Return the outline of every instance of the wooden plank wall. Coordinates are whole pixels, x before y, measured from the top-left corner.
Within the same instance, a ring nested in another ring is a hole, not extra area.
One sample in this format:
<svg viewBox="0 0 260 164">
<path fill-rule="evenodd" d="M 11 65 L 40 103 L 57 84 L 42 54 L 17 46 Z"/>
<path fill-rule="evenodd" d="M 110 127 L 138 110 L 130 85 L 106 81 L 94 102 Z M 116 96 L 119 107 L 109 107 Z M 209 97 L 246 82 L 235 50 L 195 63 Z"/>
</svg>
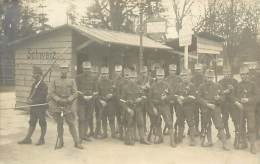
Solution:
<svg viewBox="0 0 260 164">
<path fill-rule="evenodd" d="M 43 70 L 45 73 L 53 62 L 54 62 L 54 58 L 58 58 L 57 64 L 64 62 L 71 64 L 72 48 L 72 40 L 71 31 L 67 30 L 68 31 L 57 31 L 50 35 L 46 36 L 42 36 L 38 39 L 25 43 L 16 49 L 15 56 L 15 70 L 16 92 L 16 104 L 17 106 L 25 103 L 28 96 L 33 82 L 32 73 L 32 69 L 33 65 L 40 66 Z M 48 75 L 44 80 L 49 86 L 51 81 L 56 78 L 58 78 L 60 74 L 59 72 L 58 65 L 55 65 L 52 71 L 51 76 Z M 71 69 L 68 76 L 72 76 Z"/>
</svg>

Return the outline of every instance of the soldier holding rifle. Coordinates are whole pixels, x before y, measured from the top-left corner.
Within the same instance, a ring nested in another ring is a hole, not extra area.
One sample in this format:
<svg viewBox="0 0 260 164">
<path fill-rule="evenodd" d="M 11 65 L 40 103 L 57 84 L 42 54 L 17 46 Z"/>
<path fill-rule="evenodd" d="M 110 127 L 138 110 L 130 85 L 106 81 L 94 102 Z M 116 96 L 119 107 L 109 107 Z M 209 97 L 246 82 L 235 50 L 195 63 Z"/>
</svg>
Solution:
<svg viewBox="0 0 260 164">
<path fill-rule="evenodd" d="M 36 145 L 41 145 L 45 144 L 45 140 L 44 139 L 47 129 L 46 115 L 47 105 L 42 105 L 40 106 L 32 106 L 30 109 L 30 113 L 29 128 L 26 137 L 21 141 L 17 143 L 22 144 L 31 144 L 32 142 L 31 137 L 36 127 L 37 122 L 39 119 L 39 124 L 41 128 L 41 135 L 39 140 Z M 34 66 L 33 69 L 33 77 L 35 80 L 33 84 L 32 85 L 30 95 L 27 101 L 28 105 L 42 104 L 47 103 L 47 99 L 48 89 L 47 85 L 44 82 L 42 77 L 43 75 L 42 71 L 40 67 Z"/>
<path fill-rule="evenodd" d="M 212 138 L 211 126 L 213 120 L 213 122 L 215 126 L 218 131 L 218 135 L 223 145 L 223 150 L 230 150 L 227 146 L 226 140 L 226 136 L 224 132 L 224 126 L 223 121 L 221 115 L 220 103 L 221 103 L 222 88 L 220 85 L 214 82 L 215 76 L 214 71 L 212 70 L 207 70 L 205 74 L 206 74 L 206 79 L 204 83 L 199 87 L 198 100 L 200 102 L 201 106 L 201 110 L 202 120 L 201 118 L 202 124 L 202 146 L 207 147 L 211 146 L 213 145 Z M 207 137 L 208 142 L 207 144 L 203 143 L 205 142 L 205 137 Z"/>
<path fill-rule="evenodd" d="M 76 84 L 74 80 L 67 77 L 68 69 L 68 64 L 64 63 L 63 62 L 60 66 L 61 75 L 60 78 L 54 80 L 51 85 L 51 91 L 50 96 L 51 100 L 49 104 L 50 106 L 50 112 L 57 123 L 57 128 L 58 134 L 57 141 L 55 147 L 57 149 L 63 148 L 64 144 L 63 135 L 64 131 L 63 124 L 63 120 L 64 118 L 69 127 L 69 130 L 72 136 L 74 142 L 74 146 L 79 149 L 83 149 L 79 141 L 75 124 L 76 119 L 75 110 L 75 105 L 77 97 L 77 88 Z"/>
</svg>

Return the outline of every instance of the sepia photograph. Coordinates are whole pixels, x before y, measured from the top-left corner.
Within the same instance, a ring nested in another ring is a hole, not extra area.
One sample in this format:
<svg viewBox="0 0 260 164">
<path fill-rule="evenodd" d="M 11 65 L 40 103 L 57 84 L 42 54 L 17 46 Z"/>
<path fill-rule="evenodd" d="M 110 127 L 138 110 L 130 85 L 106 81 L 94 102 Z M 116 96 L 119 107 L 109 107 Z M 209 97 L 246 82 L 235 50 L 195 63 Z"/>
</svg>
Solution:
<svg viewBox="0 0 260 164">
<path fill-rule="evenodd" d="M 0 0 L 0 164 L 260 164 L 260 0 Z"/>
</svg>

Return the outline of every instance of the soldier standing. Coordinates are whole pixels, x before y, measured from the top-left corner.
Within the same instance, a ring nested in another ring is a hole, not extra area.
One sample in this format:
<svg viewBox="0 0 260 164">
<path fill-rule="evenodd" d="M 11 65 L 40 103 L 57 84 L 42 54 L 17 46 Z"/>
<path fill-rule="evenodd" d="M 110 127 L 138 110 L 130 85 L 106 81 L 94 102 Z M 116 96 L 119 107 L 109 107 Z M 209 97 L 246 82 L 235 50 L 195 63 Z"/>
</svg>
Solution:
<svg viewBox="0 0 260 164">
<path fill-rule="evenodd" d="M 195 146 L 195 132 L 196 134 L 195 127 L 195 111 L 194 106 L 196 102 L 196 91 L 194 86 L 190 81 L 190 73 L 188 70 L 184 70 L 181 74 L 181 75 L 183 82 L 178 85 L 178 88 L 175 93 L 175 98 L 177 104 L 178 102 L 178 107 L 176 108 L 176 112 L 177 120 L 176 120 L 178 128 L 178 137 L 177 142 L 182 142 L 185 121 L 185 119 L 188 124 L 189 128 L 190 142 L 190 146 Z"/>
<path fill-rule="evenodd" d="M 28 132 L 26 136 L 22 141 L 18 142 L 20 144 L 31 144 L 32 142 L 31 137 L 36 127 L 37 122 L 39 119 L 39 124 L 41 128 L 41 135 L 39 141 L 35 144 L 37 145 L 41 145 L 45 144 L 44 136 L 45 136 L 47 129 L 46 115 L 47 105 L 43 105 L 45 106 L 35 106 L 30 108 L 30 114 L 29 127 Z M 41 79 L 43 74 L 41 69 L 42 68 L 34 66 L 36 67 L 33 67 L 33 77 L 35 80 L 33 84 L 32 85 L 30 94 L 28 99 L 27 102 L 29 105 L 42 104 L 47 103 L 47 99 L 48 89 L 47 85 Z"/>
<path fill-rule="evenodd" d="M 258 99 L 257 98 L 256 113 L 256 133 L 257 139 L 260 139 L 260 88 L 258 87 L 256 87 L 257 91 L 257 95 Z M 255 84 L 260 84 L 260 62 L 258 62 L 256 69 Z"/>
<path fill-rule="evenodd" d="M 144 127 L 145 127 L 144 113 L 144 108 L 146 97 L 144 96 L 140 85 L 137 85 L 137 75 L 135 71 L 136 70 L 125 69 L 125 76 L 127 80 L 126 80 L 124 85 L 122 85 L 122 90 L 121 88 L 122 93 L 120 98 L 124 103 L 125 101 L 124 106 L 125 116 L 124 116 L 126 123 L 126 136 L 127 140 L 131 138 L 131 136 L 135 136 L 135 127 L 137 126 L 139 134 L 141 144 L 149 144 L 145 139 L 145 131 Z M 132 118 L 130 109 L 133 113 L 134 111 L 134 117 Z M 130 143 L 132 142 L 131 140 Z"/>
<path fill-rule="evenodd" d="M 159 67 L 156 71 L 156 74 L 157 80 L 151 87 L 151 93 L 150 91 L 151 96 L 150 96 L 153 108 L 154 108 L 158 111 L 158 115 L 156 118 L 156 134 L 159 138 L 158 139 L 155 143 L 158 144 L 163 142 L 163 138 L 161 126 L 161 120 L 160 116 L 162 116 L 167 128 L 169 128 L 170 141 L 170 145 L 173 147 L 176 147 L 176 145 L 174 141 L 173 124 L 173 122 L 170 110 L 170 96 L 169 98 L 170 92 L 168 83 L 164 79 L 165 76 L 164 71 L 164 70 L 160 68 Z"/>
<path fill-rule="evenodd" d="M 226 134 L 226 138 L 228 139 L 231 137 L 229 129 L 229 123 L 228 125 L 229 119 L 229 118 L 231 111 L 234 106 L 233 98 L 234 96 L 234 87 L 235 89 L 238 83 L 236 79 L 234 79 L 232 74 L 230 68 L 225 67 L 223 71 L 224 77 L 223 79 L 219 81 L 219 83 L 224 91 L 224 97 L 223 101 L 221 105 L 221 109 L 222 117 L 224 123 L 224 127 Z"/>
<path fill-rule="evenodd" d="M 241 139 L 240 148 L 243 149 L 247 148 L 247 143 L 246 138 L 247 140 L 247 133 L 250 145 L 250 152 L 254 154 L 256 154 L 255 140 L 256 140 L 256 126 L 255 128 L 256 123 L 255 119 L 256 97 L 256 88 L 255 83 L 249 80 L 249 70 L 247 66 L 242 66 L 240 70 L 240 74 L 242 81 L 237 85 L 236 92 L 238 100 L 243 106 L 243 110 L 241 122 L 240 121 L 241 127 L 240 125 L 241 131 Z M 247 124 L 247 129 L 246 127 Z"/>
<path fill-rule="evenodd" d="M 198 94 L 198 89 L 201 84 L 205 81 L 205 77 L 203 73 L 203 65 L 201 64 L 196 64 L 194 70 L 194 72 L 191 79 L 191 82 L 197 90 L 196 91 Z M 200 108 L 200 104 L 197 100 L 195 104 L 194 103 L 195 119 L 195 124 L 196 132 L 196 136 L 198 136 L 200 132 L 199 129 Z"/>
<path fill-rule="evenodd" d="M 96 89 L 95 84 L 96 86 L 96 80 L 94 76 L 92 75 L 91 70 L 91 63 L 89 62 L 83 62 L 82 64 L 84 71 L 84 72 L 76 77 L 76 82 L 78 89 L 80 93 L 78 99 L 78 107 L 77 111 L 79 120 L 78 121 L 78 125 L 80 141 L 86 140 L 87 141 L 92 141 L 87 137 L 88 127 L 90 131 L 90 135 L 94 135 L 93 128 L 93 122 L 94 102 L 94 94 L 96 93 Z"/>
<path fill-rule="evenodd" d="M 107 121 L 109 121 L 109 125 L 111 130 L 111 137 L 114 138 L 116 137 L 115 130 L 115 101 L 115 85 L 114 85 L 112 80 L 109 79 L 109 72 L 108 67 L 102 67 L 101 70 L 101 76 L 99 80 L 97 85 L 98 97 L 98 103 L 100 104 L 99 107 L 101 107 L 102 127 L 103 131 L 102 138 L 106 138 L 108 137 L 107 130 Z"/>
<path fill-rule="evenodd" d="M 64 118 L 69 127 L 69 130 L 71 134 L 74 141 L 74 146 L 79 149 L 83 149 L 82 145 L 80 144 L 79 139 L 77 133 L 75 122 L 76 120 L 76 111 L 75 107 L 77 96 L 77 88 L 76 84 L 74 80 L 67 77 L 68 69 L 68 64 L 64 63 L 60 65 L 60 68 L 61 74 L 60 78 L 54 80 L 51 85 L 51 89 L 50 98 L 51 98 L 50 105 L 50 112 L 57 123 L 58 139 L 58 144 L 57 142 L 55 148 L 59 149 L 63 147 L 64 146 L 63 135 L 64 131 L 63 124 L 63 120 Z"/>
<path fill-rule="evenodd" d="M 201 118 L 202 124 L 202 143 L 201 143 L 203 147 L 208 147 L 213 145 L 212 138 L 212 134 L 211 130 L 212 122 L 212 120 L 215 126 L 218 131 L 218 135 L 223 145 L 223 149 L 225 150 L 229 150 L 228 146 L 227 148 L 226 137 L 224 131 L 224 126 L 223 121 L 221 115 L 220 103 L 221 99 L 222 90 L 221 86 L 214 82 L 215 76 L 214 72 L 213 70 L 209 70 L 205 73 L 206 75 L 206 79 L 204 83 L 199 87 L 198 99 L 201 104 L 201 110 L 202 120 Z M 205 142 L 205 135 L 206 135 L 208 142 L 207 144 L 203 143 Z"/>
</svg>

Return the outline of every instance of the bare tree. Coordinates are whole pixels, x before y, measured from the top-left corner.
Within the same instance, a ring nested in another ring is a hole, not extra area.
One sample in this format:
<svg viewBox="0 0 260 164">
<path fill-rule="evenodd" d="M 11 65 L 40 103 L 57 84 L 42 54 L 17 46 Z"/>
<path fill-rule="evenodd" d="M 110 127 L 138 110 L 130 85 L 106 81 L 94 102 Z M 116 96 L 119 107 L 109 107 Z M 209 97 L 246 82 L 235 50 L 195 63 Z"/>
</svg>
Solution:
<svg viewBox="0 0 260 164">
<path fill-rule="evenodd" d="M 175 21 L 176 27 L 176 31 L 179 35 L 179 33 L 183 26 L 183 22 L 185 17 L 190 15 L 191 13 L 191 8 L 194 3 L 194 1 L 192 0 L 184 0 L 184 2 L 179 0 L 172 0 L 172 7 L 175 15 L 176 23 Z"/>
</svg>

